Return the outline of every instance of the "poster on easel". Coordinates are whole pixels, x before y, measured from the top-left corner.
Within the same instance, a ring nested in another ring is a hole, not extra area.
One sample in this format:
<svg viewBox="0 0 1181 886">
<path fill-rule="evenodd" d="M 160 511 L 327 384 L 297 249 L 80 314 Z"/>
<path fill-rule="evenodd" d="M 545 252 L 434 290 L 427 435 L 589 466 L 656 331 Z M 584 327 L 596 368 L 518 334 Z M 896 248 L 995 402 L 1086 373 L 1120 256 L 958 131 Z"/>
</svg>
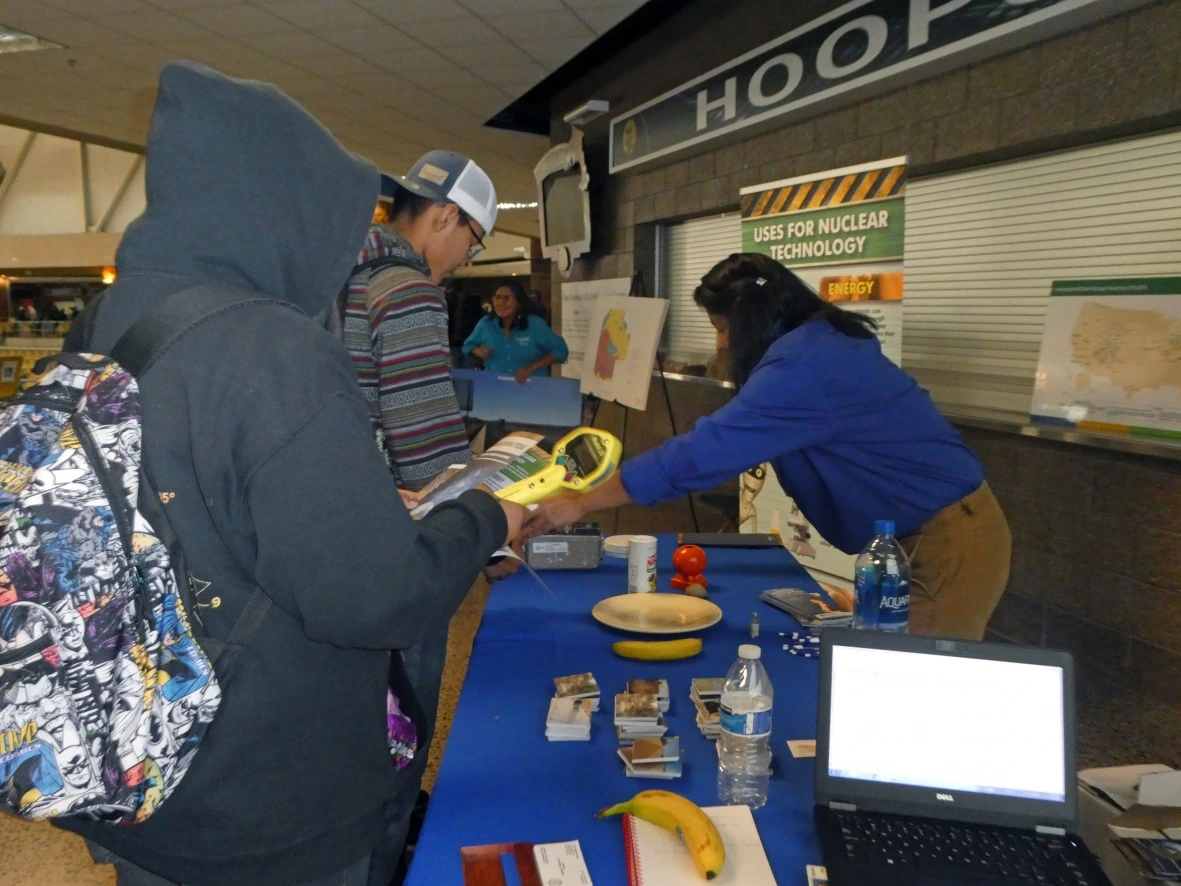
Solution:
<svg viewBox="0 0 1181 886">
<path fill-rule="evenodd" d="M 637 410 L 645 410 L 659 343 L 668 306 L 667 299 L 611 295 L 598 297 L 595 302 L 585 343 L 581 383 L 581 392 Z"/>
<path fill-rule="evenodd" d="M 601 296 L 627 296 L 630 292 L 632 279 L 627 277 L 580 282 L 562 282 L 561 287 L 561 324 L 560 333 L 568 344 L 569 354 L 567 361 L 561 365 L 561 375 L 566 378 L 581 379 L 586 346 L 596 300 Z"/>
<path fill-rule="evenodd" d="M 906 160 L 905 156 L 871 163 L 741 189 L 743 251 L 765 254 L 791 269 L 826 301 L 868 315 L 877 323 L 877 335 L 884 354 L 896 364 L 901 365 L 903 306 Z M 743 526 L 744 531 L 778 531 L 801 564 L 851 580 L 854 558 L 825 541 L 769 470 L 754 503 L 755 517 Z"/>
</svg>

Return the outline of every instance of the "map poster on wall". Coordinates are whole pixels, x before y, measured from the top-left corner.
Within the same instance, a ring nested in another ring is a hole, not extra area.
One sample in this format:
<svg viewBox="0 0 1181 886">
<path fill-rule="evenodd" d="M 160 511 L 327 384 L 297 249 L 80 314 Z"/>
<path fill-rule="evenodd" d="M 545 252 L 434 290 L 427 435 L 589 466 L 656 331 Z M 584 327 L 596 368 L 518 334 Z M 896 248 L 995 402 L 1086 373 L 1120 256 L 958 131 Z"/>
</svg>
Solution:
<svg viewBox="0 0 1181 886">
<path fill-rule="evenodd" d="M 1082 429 L 1181 439 L 1181 277 L 1145 277 L 1121 279 L 1054 281 L 1041 344 L 1031 414 L 1032 422 Z"/>
<path fill-rule="evenodd" d="M 667 299 L 601 295 L 595 301 L 586 342 L 581 381 L 581 391 L 641 411 L 645 410 L 659 341 L 668 304 Z"/>
<path fill-rule="evenodd" d="M 765 254 L 790 268 L 826 300 L 867 314 L 878 322 L 878 335 L 884 354 L 898 365 L 901 361 L 903 270 L 907 160 L 903 157 L 741 189 L 743 251 Z"/>
<path fill-rule="evenodd" d="M 599 296 L 614 295 L 627 296 L 630 291 L 631 279 L 625 277 L 583 282 L 562 282 L 561 287 L 561 326 L 560 333 L 566 341 L 569 348 L 569 357 L 561 367 L 562 377 L 581 379 L 585 353 L 584 346 L 587 341 L 595 302 Z"/>
<path fill-rule="evenodd" d="M 826 301 L 870 315 L 878 324 L 877 334 L 884 354 L 898 365 L 901 361 L 907 159 L 902 157 L 751 187 L 741 190 L 743 251 L 765 254 L 791 269 Z M 779 532 L 785 544 L 802 565 L 852 580 L 854 559 L 825 541 L 768 469 L 765 481 L 754 501 L 755 517 L 742 525 L 745 532 Z"/>
</svg>

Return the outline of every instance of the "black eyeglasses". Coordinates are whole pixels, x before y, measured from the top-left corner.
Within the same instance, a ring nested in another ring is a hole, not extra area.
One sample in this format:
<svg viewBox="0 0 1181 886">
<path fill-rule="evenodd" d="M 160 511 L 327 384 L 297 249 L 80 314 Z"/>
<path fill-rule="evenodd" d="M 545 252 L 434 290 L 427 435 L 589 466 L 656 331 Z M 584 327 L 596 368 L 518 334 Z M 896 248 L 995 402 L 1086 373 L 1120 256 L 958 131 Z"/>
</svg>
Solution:
<svg viewBox="0 0 1181 886">
<path fill-rule="evenodd" d="M 485 250 L 485 245 L 482 238 L 476 231 L 471 222 L 471 219 L 466 214 L 462 214 L 463 220 L 476 241 L 476 245 L 472 246 L 468 251 L 467 256 L 467 261 L 471 262 L 474 258 Z"/>
</svg>

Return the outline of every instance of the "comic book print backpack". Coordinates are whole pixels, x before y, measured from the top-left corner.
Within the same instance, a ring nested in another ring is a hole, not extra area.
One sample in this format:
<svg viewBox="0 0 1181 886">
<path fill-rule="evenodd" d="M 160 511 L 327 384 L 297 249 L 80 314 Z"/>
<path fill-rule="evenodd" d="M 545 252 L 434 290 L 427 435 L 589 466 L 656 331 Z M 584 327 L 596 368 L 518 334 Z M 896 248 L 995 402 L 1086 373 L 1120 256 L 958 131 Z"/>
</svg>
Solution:
<svg viewBox="0 0 1181 886">
<path fill-rule="evenodd" d="M 182 553 L 160 507 L 144 513 L 154 494 L 141 465 L 141 407 L 136 376 L 111 358 L 64 352 L 41 362 L 51 367 L 36 384 L 0 407 L 0 809 L 27 819 L 79 816 L 128 824 L 146 820 L 181 781 L 220 703 L 221 689 L 214 663 L 225 647 L 245 645 L 270 602 L 257 590 L 226 642 L 197 641 L 189 615 L 195 611 Z M 186 310 L 160 311 L 177 298 L 172 296 L 134 325 L 113 350 L 117 355 L 127 342 L 140 347 L 125 351 L 140 378 L 158 354 L 203 315 L 227 302 L 225 293 L 212 291 L 186 301 Z"/>
</svg>

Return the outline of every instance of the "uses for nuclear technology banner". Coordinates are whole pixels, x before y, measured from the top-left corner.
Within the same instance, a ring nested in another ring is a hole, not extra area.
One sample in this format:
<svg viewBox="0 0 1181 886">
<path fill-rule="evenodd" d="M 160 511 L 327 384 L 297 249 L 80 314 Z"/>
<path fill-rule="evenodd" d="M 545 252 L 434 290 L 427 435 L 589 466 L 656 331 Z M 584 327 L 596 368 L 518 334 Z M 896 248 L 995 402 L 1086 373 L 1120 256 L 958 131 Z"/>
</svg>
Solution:
<svg viewBox="0 0 1181 886">
<path fill-rule="evenodd" d="M 751 187 L 741 190 L 743 251 L 765 254 L 789 267 L 827 301 L 868 314 L 879 324 L 878 335 L 885 355 L 897 364 L 901 363 L 903 272 L 907 160 L 899 158 Z"/>
<path fill-rule="evenodd" d="M 765 254 L 790 268 L 827 302 L 870 315 L 878 324 L 877 334 L 884 354 L 896 364 L 901 364 L 905 217 L 906 157 L 749 187 L 741 191 L 742 235 L 743 251 Z M 805 565 L 851 580 L 854 558 L 828 544 L 776 481 L 773 472 L 765 471 L 766 481 L 754 500 L 756 518 L 743 528 L 756 532 L 779 531 L 786 546 Z"/>
</svg>

